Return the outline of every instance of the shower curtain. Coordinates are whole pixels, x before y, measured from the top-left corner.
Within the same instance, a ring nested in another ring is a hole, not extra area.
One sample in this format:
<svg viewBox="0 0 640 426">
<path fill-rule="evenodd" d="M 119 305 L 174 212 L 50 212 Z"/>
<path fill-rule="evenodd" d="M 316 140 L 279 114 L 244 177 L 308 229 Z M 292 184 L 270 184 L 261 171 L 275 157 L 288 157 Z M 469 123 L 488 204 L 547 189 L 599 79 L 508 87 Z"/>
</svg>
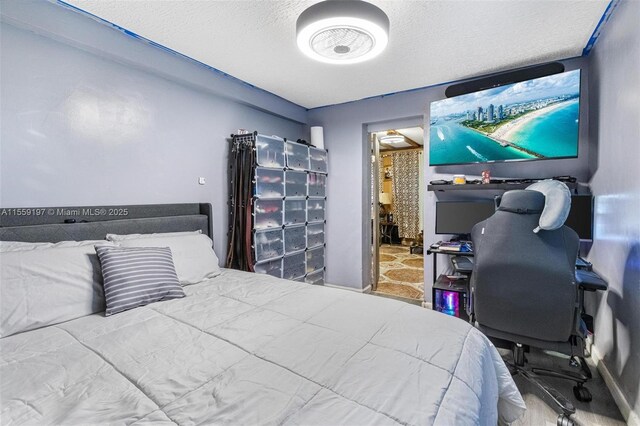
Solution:
<svg viewBox="0 0 640 426">
<path fill-rule="evenodd" d="M 420 206 L 419 202 L 420 198 L 420 170 L 421 152 L 416 150 L 407 151 L 391 152 L 392 162 L 392 186 L 394 205 L 394 220 L 398 223 L 399 237 L 416 239 L 420 231 Z"/>
</svg>

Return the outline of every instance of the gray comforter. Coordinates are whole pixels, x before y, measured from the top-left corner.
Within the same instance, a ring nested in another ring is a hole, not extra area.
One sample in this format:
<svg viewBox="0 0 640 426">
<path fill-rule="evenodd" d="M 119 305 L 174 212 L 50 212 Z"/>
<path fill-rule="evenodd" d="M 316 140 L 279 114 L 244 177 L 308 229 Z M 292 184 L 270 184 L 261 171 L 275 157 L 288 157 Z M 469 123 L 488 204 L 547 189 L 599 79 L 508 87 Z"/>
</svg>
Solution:
<svg viewBox="0 0 640 426">
<path fill-rule="evenodd" d="M 401 302 L 358 293 L 276 279 L 267 276 L 224 270 L 221 276 L 186 288 L 187 298 L 158 303 L 105 318 L 98 314 L 0 339 L 1 424 L 221 424 L 352 425 L 389 424 L 418 425 L 496 425 L 499 416 L 511 422 L 524 412 L 524 403 L 496 349 L 480 332 L 458 319 Z"/>
</svg>

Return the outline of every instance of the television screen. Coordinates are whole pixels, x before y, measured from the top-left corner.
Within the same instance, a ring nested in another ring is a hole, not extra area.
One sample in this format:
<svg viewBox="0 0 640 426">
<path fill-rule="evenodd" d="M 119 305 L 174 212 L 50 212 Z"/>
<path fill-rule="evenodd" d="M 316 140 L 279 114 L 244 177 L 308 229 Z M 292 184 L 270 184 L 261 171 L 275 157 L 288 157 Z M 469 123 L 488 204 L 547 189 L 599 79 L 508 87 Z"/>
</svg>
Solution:
<svg viewBox="0 0 640 426">
<path fill-rule="evenodd" d="M 503 86 L 432 102 L 430 108 L 431 116 L 429 154 L 431 166 L 456 164 L 565 158 L 578 157 L 580 69 Z"/>
</svg>

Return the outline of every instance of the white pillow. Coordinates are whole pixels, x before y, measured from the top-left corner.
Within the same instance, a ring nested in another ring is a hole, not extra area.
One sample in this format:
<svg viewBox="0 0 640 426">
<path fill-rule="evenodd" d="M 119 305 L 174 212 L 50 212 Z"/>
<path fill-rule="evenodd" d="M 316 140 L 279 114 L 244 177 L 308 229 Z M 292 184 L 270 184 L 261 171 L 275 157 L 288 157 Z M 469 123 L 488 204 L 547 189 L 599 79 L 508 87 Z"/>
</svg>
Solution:
<svg viewBox="0 0 640 426">
<path fill-rule="evenodd" d="M 53 246 L 53 243 L 40 242 L 34 243 L 27 242 L 9 241 L 0 241 L 0 252 L 19 251 L 31 250 L 49 247 Z"/>
<path fill-rule="evenodd" d="M 160 234 L 147 234 L 137 238 L 119 240 L 118 243 L 121 247 L 170 247 L 179 281 L 182 285 L 195 284 L 207 279 L 213 278 L 221 273 L 218 263 L 218 259 L 212 247 L 213 243 L 209 237 L 200 233 L 196 234 L 192 233 L 184 235 L 174 235 L 167 236 Z"/>
<path fill-rule="evenodd" d="M 41 242 L 30 242 L 8 241 L 0 241 L 0 252 L 19 251 L 38 250 L 48 248 L 53 248 L 74 247 L 100 244 L 106 242 L 103 240 L 85 240 L 81 241 L 62 241 L 57 243 Z"/>
<path fill-rule="evenodd" d="M 548 179 L 533 184 L 527 187 L 526 190 L 532 190 L 544 194 L 545 198 L 545 203 L 544 208 L 539 220 L 539 226 L 532 231 L 536 233 L 541 230 L 554 230 L 563 226 L 569 214 L 571 207 L 571 192 L 565 183 L 556 180 Z"/>
<path fill-rule="evenodd" d="M 146 238 L 171 237 L 177 237 L 189 235 L 198 235 L 203 233 L 200 229 L 195 231 L 174 232 L 168 233 L 162 233 L 140 234 L 107 234 L 105 238 L 109 241 L 116 242 L 127 240 Z"/>
<path fill-rule="evenodd" d="M 0 253 L 0 338 L 21 332 L 55 324 L 99 312 L 105 310 L 100 267 L 94 247 L 96 243 L 113 246 L 113 243 L 102 241 L 84 241 L 82 242 L 65 242 L 50 246 L 29 250 L 8 251 Z"/>
</svg>

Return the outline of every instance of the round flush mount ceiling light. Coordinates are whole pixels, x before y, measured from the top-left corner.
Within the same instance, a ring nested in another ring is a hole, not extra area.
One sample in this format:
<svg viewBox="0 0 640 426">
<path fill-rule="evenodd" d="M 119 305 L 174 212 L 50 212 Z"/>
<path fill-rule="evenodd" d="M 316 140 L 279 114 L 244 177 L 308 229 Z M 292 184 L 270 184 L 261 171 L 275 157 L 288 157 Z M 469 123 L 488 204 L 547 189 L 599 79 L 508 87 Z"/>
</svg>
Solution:
<svg viewBox="0 0 640 426">
<path fill-rule="evenodd" d="M 315 60 L 332 64 L 352 64 L 362 62 L 373 58 L 381 53 L 386 47 L 388 42 L 389 20 L 387 16 L 381 9 L 367 2 L 358 0 L 327 0 L 316 4 L 305 10 L 298 18 L 296 25 L 298 47 L 304 54 Z"/>
<path fill-rule="evenodd" d="M 405 137 L 393 131 L 389 131 L 386 135 L 380 138 L 380 142 L 384 143 L 385 144 L 393 144 L 404 143 L 405 141 Z"/>
</svg>

